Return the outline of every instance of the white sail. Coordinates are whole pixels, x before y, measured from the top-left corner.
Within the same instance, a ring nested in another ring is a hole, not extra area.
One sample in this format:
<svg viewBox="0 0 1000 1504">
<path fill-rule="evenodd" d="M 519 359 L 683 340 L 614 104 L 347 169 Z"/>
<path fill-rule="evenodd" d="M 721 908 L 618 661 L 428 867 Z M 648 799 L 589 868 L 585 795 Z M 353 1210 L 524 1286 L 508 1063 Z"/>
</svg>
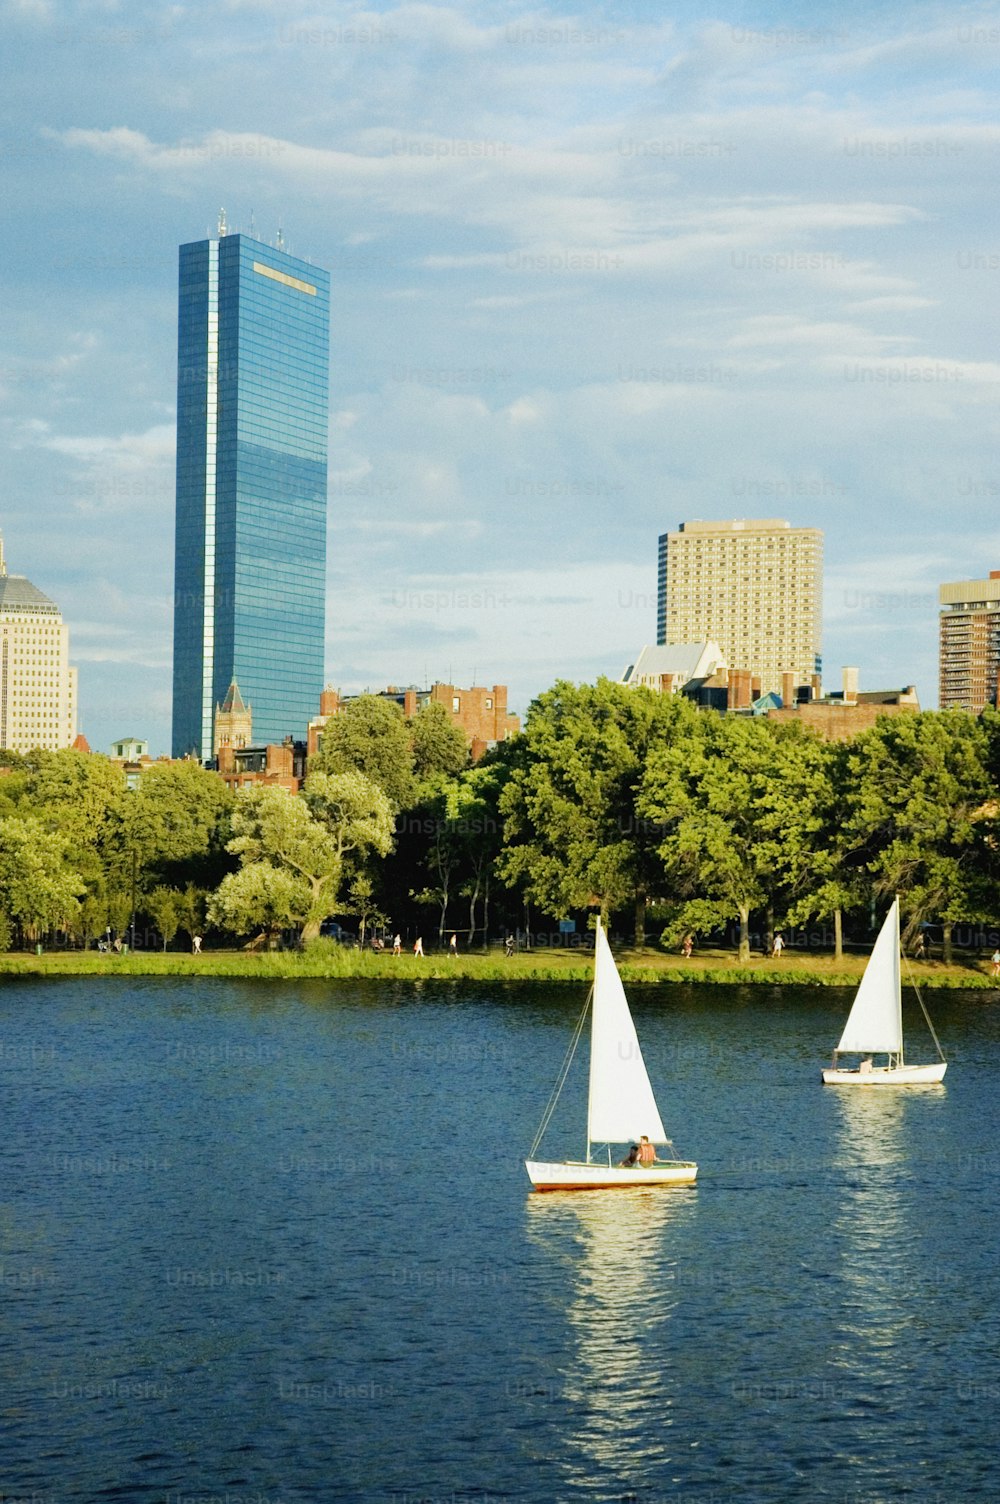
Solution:
<svg viewBox="0 0 1000 1504">
<path fill-rule="evenodd" d="M 837 1048 L 837 1053 L 856 1052 L 866 1054 L 886 1053 L 899 1054 L 902 1050 L 901 992 L 898 899 L 889 911 L 876 941 Z"/>
<path fill-rule="evenodd" d="M 593 994 L 588 1117 L 588 1142 L 623 1143 L 646 1135 L 655 1145 L 668 1142 L 655 1102 L 622 983 L 602 927 L 598 920 L 595 951 L 595 973 Z"/>
</svg>

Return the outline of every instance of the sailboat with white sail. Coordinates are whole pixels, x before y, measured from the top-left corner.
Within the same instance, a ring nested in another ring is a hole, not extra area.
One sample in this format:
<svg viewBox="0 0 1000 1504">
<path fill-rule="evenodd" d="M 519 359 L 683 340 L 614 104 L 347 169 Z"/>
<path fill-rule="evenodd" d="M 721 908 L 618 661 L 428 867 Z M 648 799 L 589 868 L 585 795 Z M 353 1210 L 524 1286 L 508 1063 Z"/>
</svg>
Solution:
<svg viewBox="0 0 1000 1504">
<path fill-rule="evenodd" d="M 661 1185 L 690 1185 L 696 1180 L 697 1166 L 694 1162 L 659 1158 L 657 1146 L 671 1146 L 663 1127 L 639 1044 L 624 988 L 600 920 L 596 930 L 594 983 L 588 1001 L 591 1023 L 591 1037 L 586 1160 L 553 1162 L 533 1158 L 551 1118 L 588 1013 L 585 1009 L 525 1166 L 534 1189 L 542 1191 Z M 613 1163 L 612 1145 L 633 1144 L 631 1163 Z M 606 1154 L 606 1162 L 593 1156 L 595 1144 Z"/>
<path fill-rule="evenodd" d="M 873 1086 L 884 1085 L 926 1085 L 942 1082 L 947 1064 L 922 999 L 918 998 L 939 1055 L 937 1063 L 911 1066 L 904 1061 L 901 999 L 899 905 L 898 898 L 893 902 L 874 945 L 840 1040 L 834 1052 L 832 1066 L 822 1071 L 824 1084 Z M 839 1057 L 845 1054 L 862 1056 L 860 1063 L 852 1068 L 839 1065 Z M 875 1056 L 886 1056 L 885 1064 L 875 1064 Z"/>
</svg>

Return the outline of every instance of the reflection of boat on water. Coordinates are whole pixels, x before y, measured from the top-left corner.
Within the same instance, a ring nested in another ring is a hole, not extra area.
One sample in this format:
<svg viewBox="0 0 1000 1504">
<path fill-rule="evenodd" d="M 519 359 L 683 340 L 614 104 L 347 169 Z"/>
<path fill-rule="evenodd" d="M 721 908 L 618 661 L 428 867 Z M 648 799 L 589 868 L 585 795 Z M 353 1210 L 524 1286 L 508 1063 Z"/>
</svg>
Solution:
<svg viewBox="0 0 1000 1504">
<path fill-rule="evenodd" d="M 882 1179 L 895 1180 L 910 1151 L 906 1133 L 907 1095 L 894 1093 L 876 1094 L 872 1100 L 862 1099 L 856 1093 L 836 1094 L 837 1107 L 835 1121 L 840 1142 L 836 1157 L 836 1163 Z"/>
<path fill-rule="evenodd" d="M 832 1067 L 822 1071 L 824 1084 L 873 1086 L 890 1085 L 932 1085 L 942 1082 L 947 1066 L 925 1008 L 924 1013 L 940 1057 L 938 1062 L 925 1065 L 909 1065 L 904 1062 L 903 1047 L 900 965 L 899 903 L 895 899 L 877 938 L 839 1043 L 834 1051 Z M 841 1054 L 859 1054 L 863 1057 L 858 1066 L 846 1069 L 837 1063 Z M 885 1054 L 888 1063 L 877 1066 L 873 1058 Z"/>
<path fill-rule="evenodd" d="M 663 1234 L 688 1222 L 696 1206 L 697 1196 L 662 1197 L 653 1186 L 622 1199 L 607 1187 L 583 1198 L 567 1191 L 526 1198 L 529 1237 L 555 1265 L 572 1244 L 569 1312 L 574 1323 L 591 1331 L 621 1318 L 617 1339 L 636 1336 L 636 1309 L 652 1311 L 644 1302 L 654 1300 L 669 1313 L 668 1289 L 678 1275 L 678 1258 L 666 1248 Z"/>
<path fill-rule="evenodd" d="M 658 1185 L 690 1185 L 697 1179 L 696 1163 L 657 1157 L 654 1146 L 671 1144 L 664 1131 L 639 1045 L 624 989 L 601 923 L 597 920 L 594 981 L 588 1001 L 591 1015 L 591 1041 L 586 1160 L 554 1162 L 533 1159 L 550 1119 L 570 1065 L 587 1014 L 585 1009 L 525 1166 L 534 1188 L 540 1191 L 619 1188 Z M 612 1164 L 612 1146 L 631 1142 L 640 1162 Z M 594 1161 L 592 1152 L 595 1144 L 606 1147 L 607 1164 Z"/>
<path fill-rule="evenodd" d="M 542 1254 L 538 1280 L 547 1281 L 547 1299 L 564 1315 L 572 1356 L 552 1374 L 553 1393 L 565 1407 L 566 1423 L 559 1465 L 566 1472 L 567 1494 L 578 1489 L 588 1497 L 622 1497 L 621 1479 L 640 1477 L 669 1463 L 672 1452 L 682 1444 L 672 1420 L 680 1379 L 671 1355 L 670 1325 L 683 1298 L 682 1281 L 699 1275 L 689 1255 L 689 1238 L 699 1199 L 696 1189 L 669 1195 L 654 1187 L 622 1196 L 614 1189 L 596 1190 L 585 1196 L 566 1191 L 525 1198 L 527 1238 Z M 605 1494 L 598 1485 L 605 1478 L 610 1486 Z"/>
<path fill-rule="evenodd" d="M 898 1381 L 901 1345 L 905 1347 L 908 1329 L 914 1320 L 921 1282 L 932 1276 L 933 1266 L 909 1211 L 914 1204 L 904 1190 L 913 1153 L 913 1137 L 929 1106 L 928 1095 L 946 1096 L 943 1085 L 925 1092 L 834 1093 L 836 1160 L 842 1172 L 838 1193 L 831 1202 L 826 1245 L 835 1252 L 838 1281 L 836 1330 L 830 1333 L 831 1378 L 847 1391 L 861 1396 L 884 1392 Z"/>
</svg>

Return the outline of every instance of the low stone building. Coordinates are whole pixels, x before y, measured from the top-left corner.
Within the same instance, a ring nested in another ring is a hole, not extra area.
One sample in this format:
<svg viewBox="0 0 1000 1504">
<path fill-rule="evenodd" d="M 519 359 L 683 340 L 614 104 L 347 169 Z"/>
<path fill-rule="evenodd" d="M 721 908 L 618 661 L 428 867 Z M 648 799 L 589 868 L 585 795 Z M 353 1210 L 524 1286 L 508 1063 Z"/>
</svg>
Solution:
<svg viewBox="0 0 1000 1504">
<path fill-rule="evenodd" d="M 767 711 L 768 718 L 779 721 L 795 721 L 816 731 L 826 740 L 848 740 L 873 726 L 880 715 L 909 714 L 919 712 L 920 706 L 915 686 L 910 685 L 900 689 L 862 692 L 858 690 L 858 669 L 846 666 L 843 670 L 843 689 L 819 699 L 789 704 Z"/>
<path fill-rule="evenodd" d="M 306 742 L 287 738 L 283 744 L 235 747 L 230 744 L 220 745 L 217 761 L 218 774 L 228 786 L 233 790 L 256 786 L 278 786 L 296 794 L 300 790 L 306 775 Z"/>
</svg>

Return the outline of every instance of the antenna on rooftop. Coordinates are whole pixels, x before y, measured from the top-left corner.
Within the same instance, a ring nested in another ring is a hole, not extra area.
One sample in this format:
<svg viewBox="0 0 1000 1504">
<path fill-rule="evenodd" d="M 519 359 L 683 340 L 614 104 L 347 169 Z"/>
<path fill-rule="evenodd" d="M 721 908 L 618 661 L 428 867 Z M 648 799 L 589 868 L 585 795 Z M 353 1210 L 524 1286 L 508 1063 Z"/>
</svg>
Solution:
<svg viewBox="0 0 1000 1504">
<path fill-rule="evenodd" d="M 220 208 L 218 222 L 218 234 L 221 239 L 227 235 L 227 229 L 226 212 L 224 208 Z"/>
<path fill-rule="evenodd" d="M 282 252 L 285 248 L 284 243 L 284 237 L 281 225 L 279 224 L 277 231 L 277 249 Z"/>
<path fill-rule="evenodd" d="M 249 233 L 251 239 L 256 239 L 254 211 L 251 208 L 250 215 L 250 229 Z"/>
</svg>

